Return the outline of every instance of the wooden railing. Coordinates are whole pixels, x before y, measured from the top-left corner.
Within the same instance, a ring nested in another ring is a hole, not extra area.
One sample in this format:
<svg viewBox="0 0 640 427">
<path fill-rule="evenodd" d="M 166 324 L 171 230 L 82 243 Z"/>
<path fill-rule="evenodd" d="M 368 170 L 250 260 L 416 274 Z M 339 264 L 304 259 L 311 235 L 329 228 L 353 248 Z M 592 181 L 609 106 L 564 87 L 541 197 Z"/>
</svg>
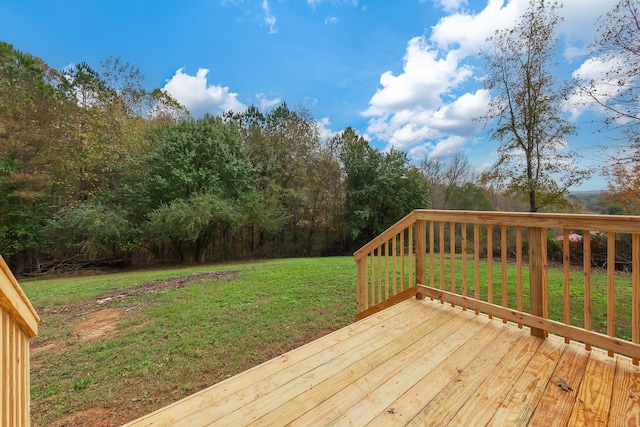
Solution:
<svg viewBox="0 0 640 427">
<path fill-rule="evenodd" d="M 29 340 L 37 335 L 37 329 L 39 318 L 35 311 L 2 257 L 0 255 L 0 352 L 1 358 L 0 381 L 0 426 L 30 426 L 30 369 Z"/>
<path fill-rule="evenodd" d="M 606 349 L 611 357 L 614 352 L 632 357 L 634 365 L 640 361 L 640 217 L 560 214 L 452 211 L 415 210 L 353 254 L 357 267 L 357 319 L 363 318 L 398 302 L 414 296 L 420 299 L 428 297 L 501 318 L 505 322 L 510 321 L 529 326 L 533 335 L 544 337 L 550 332 L 564 337 L 566 342 L 574 340 Z M 548 252 L 549 248 L 557 252 L 554 261 Z M 624 242 L 625 254 L 619 252 L 620 242 Z M 605 252 L 601 260 L 596 260 L 596 253 Z"/>
</svg>

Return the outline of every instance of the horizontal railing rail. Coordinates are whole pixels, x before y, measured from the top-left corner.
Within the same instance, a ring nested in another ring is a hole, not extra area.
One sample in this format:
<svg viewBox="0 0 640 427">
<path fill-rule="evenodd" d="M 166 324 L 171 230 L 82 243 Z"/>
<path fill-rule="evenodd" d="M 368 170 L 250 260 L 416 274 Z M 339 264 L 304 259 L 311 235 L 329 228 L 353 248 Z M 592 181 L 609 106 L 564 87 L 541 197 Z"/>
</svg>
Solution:
<svg viewBox="0 0 640 427">
<path fill-rule="evenodd" d="M 358 301 L 357 319 L 365 317 L 407 298 L 415 296 L 419 298 L 429 297 L 501 318 L 504 322 L 511 321 L 529 326 L 535 336 L 546 336 L 549 332 L 566 337 L 565 341 L 575 340 L 583 342 L 587 348 L 595 345 L 604 349 L 612 356 L 614 352 L 632 357 L 637 366 L 640 357 L 640 217 L 628 216 L 419 210 L 415 210 L 356 252 Z"/>
</svg>

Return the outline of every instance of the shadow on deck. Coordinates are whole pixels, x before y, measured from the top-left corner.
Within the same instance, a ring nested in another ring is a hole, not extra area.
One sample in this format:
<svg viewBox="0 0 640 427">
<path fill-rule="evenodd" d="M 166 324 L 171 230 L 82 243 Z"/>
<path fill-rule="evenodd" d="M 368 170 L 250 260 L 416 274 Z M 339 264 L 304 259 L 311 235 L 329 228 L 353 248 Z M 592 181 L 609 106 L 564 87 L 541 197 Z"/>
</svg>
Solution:
<svg viewBox="0 0 640 427">
<path fill-rule="evenodd" d="M 523 328 L 436 301 L 409 299 L 132 422 L 127 426 L 284 425 L 454 425 L 527 425 L 554 426 L 577 425 L 640 425 L 640 369 L 624 356 L 607 357 L 606 352 L 594 348 L 588 352 L 580 343 L 566 344 L 561 337 L 550 335 L 545 339 L 532 336 L 528 328 Z"/>
</svg>

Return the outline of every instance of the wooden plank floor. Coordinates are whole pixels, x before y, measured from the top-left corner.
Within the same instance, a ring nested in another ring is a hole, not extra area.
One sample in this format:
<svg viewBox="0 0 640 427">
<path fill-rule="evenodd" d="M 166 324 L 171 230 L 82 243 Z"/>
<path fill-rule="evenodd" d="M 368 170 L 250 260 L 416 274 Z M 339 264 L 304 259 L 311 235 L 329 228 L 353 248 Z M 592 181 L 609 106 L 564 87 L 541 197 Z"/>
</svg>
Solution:
<svg viewBox="0 0 640 427">
<path fill-rule="evenodd" d="M 330 425 L 379 426 L 406 425 L 581 426 L 585 425 L 640 426 L 640 370 L 624 357 L 610 358 L 601 350 L 586 351 L 578 342 L 566 345 L 562 338 L 551 336 L 546 339 L 532 337 L 528 329 L 509 324 L 435 301 L 410 299 L 249 370 L 132 422 L 127 426 L 208 426 L 283 425 L 306 426 Z M 564 380 L 571 389 L 566 391 L 556 383 Z"/>
</svg>

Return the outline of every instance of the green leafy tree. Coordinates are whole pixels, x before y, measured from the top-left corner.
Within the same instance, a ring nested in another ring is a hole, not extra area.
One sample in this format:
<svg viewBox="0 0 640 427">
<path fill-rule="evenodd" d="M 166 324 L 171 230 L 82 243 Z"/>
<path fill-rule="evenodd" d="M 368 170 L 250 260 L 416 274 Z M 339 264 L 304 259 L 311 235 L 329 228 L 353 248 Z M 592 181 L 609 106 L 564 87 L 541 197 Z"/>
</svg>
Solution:
<svg viewBox="0 0 640 427">
<path fill-rule="evenodd" d="M 156 244 L 164 242 L 170 242 L 169 248 L 177 260 L 184 261 L 194 260 L 205 263 L 208 248 L 215 242 L 216 233 L 223 230 L 237 228 L 240 219 L 238 209 L 231 201 L 222 199 L 215 195 L 205 194 L 195 195 L 187 199 L 177 199 L 150 212 L 147 216 L 147 239 Z"/>
<path fill-rule="evenodd" d="M 112 206 L 106 206 L 96 201 L 92 201 L 77 205 L 65 207 L 57 211 L 47 223 L 44 231 L 48 236 L 50 260 L 41 268 L 45 271 L 61 270 L 77 268 L 87 265 L 108 265 L 125 264 L 129 262 L 131 253 L 135 248 L 135 230 L 130 224 L 122 210 Z"/>
<path fill-rule="evenodd" d="M 335 143 L 339 146 L 340 156 L 346 177 L 346 218 L 348 238 L 357 246 L 373 238 L 412 210 L 418 208 L 427 208 L 429 199 L 429 186 L 417 168 L 411 167 L 405 153 L 395 150 L 383 153 L 370 146 L 367 140 L 360 136 L 351 128 L 346 128 Z"/>
<path fill-rule="evenodd" d="M 70 131 L 62 152 L 58 153 L 65 171 L 61 183 L 68 191 L 68 202 L 87 200 L 107 190 L 120 187 L 122 177 L 122 161 L 149 151 L 151 136 L 155 127 L 188 117 L 187 112 L 166 93 L 158 89 L 149 91 L 143 87 L 144 77 L 139 69 L 117 58 L 108 58 L 102 62 L 100 71 L 83 62 L 63 70 L 64 77 L 59 86 L 73 103 L 73 109 L 68 110 L 65 119 L 66 128 Z"/>
<path fill-rule="evenodd" d="M 257 173 L 257 187 L 264 196 L 265 203 L 270 210 L 278 213 L 282 221 L 280 231 L 274 236 L 268 236 L 260 230 L 254 234 L 260 245 L 273 242 L 271 254 L 291 256 L 326 254 L 325 248 L 340 246 L 342 231 L 338 218 L 341 202 L 341 186 L 340 167 L 337 159 L 328 144 L 323 144 L 320 138 L 318 125 L 306 109 L 292 110 L 285 104 L 281 104 L 265 115 L 255 107 L 250 107 L 245 113 L 231 115 L 231 119 L 238 123 L 241 130 L 243 146 Z"/>
<path fill-rule="evenodd" d="M 530 0 L 528 9 L 519 19 L 513 28 L 496 32 L 489 40 L 492 49 L 483 52 L 487 73 L 483 81 L 485 86 L 494 96 L 487 113 L 483 118 L 487 122 L 494 123 L 491 137 L 499 141 L 498 158 L 489 176 L 493 181 L 502 182 L 509 193 L 527 202 L 531 213 L 543 209 L 563 208 L 568 204 L 566 197 L 569 188 L 580 183 L 590 174 L 576 165 L 578 155 L 567 150 L 566 136 L 575 132 L 574 127 L 563 117 L 560 104 L 564 99 L 564 91 L 554 80 L 551 70 L 554 65 L 556 39 L 555 31 L 560 21 L 557 4 L 542 0 Z"/>
<path fill-rule="evenodd" d="M 67 103 L 63 94 L 57 90 L 60 76 L 37 57 L 16 50 L 9 44 L 0 41 L 0 204 L 2 208 L 0 218 L 0 253 L 9 260 L 15 270 L 20 271 L 22 267 L 35 263 L 43 237 L 41 230 L 56 198 L 55 178 L 57 173 L 56 150 L 63 140 L 66 133 L 65 125 L 61 125 Z"/>
<path fill-rule="evenodd" d="M 489 211 L 495 209 L 494 205 L 487 195 L 483 188 L 470 182 L 467 182 L 461 185 L 453 184 L 447 188 L 448 209 L 482 211 Z"/>
<path fill-rule="evenodd" d="M 239 226 L 260 216 L 246 209 L 260 209 L 254 187 L 254 169 L 242 150 L 239 133 L 235 123 L 227 123 L 220 117 L 206 116 L 202 119 L 182 121 L 176 124 L 167 124 L 153 145 L 154 149 L 136 165 L 136 173 L 132 174 L 122 199 L 127 201 L 131 214 L 131 222 L 138 225 L 142 237 L 141 244 L 153 252 L 161 260 L 170 254 L 180 260 L 204 261 L 221 234 L 230 234 Z"/>
</svg>

